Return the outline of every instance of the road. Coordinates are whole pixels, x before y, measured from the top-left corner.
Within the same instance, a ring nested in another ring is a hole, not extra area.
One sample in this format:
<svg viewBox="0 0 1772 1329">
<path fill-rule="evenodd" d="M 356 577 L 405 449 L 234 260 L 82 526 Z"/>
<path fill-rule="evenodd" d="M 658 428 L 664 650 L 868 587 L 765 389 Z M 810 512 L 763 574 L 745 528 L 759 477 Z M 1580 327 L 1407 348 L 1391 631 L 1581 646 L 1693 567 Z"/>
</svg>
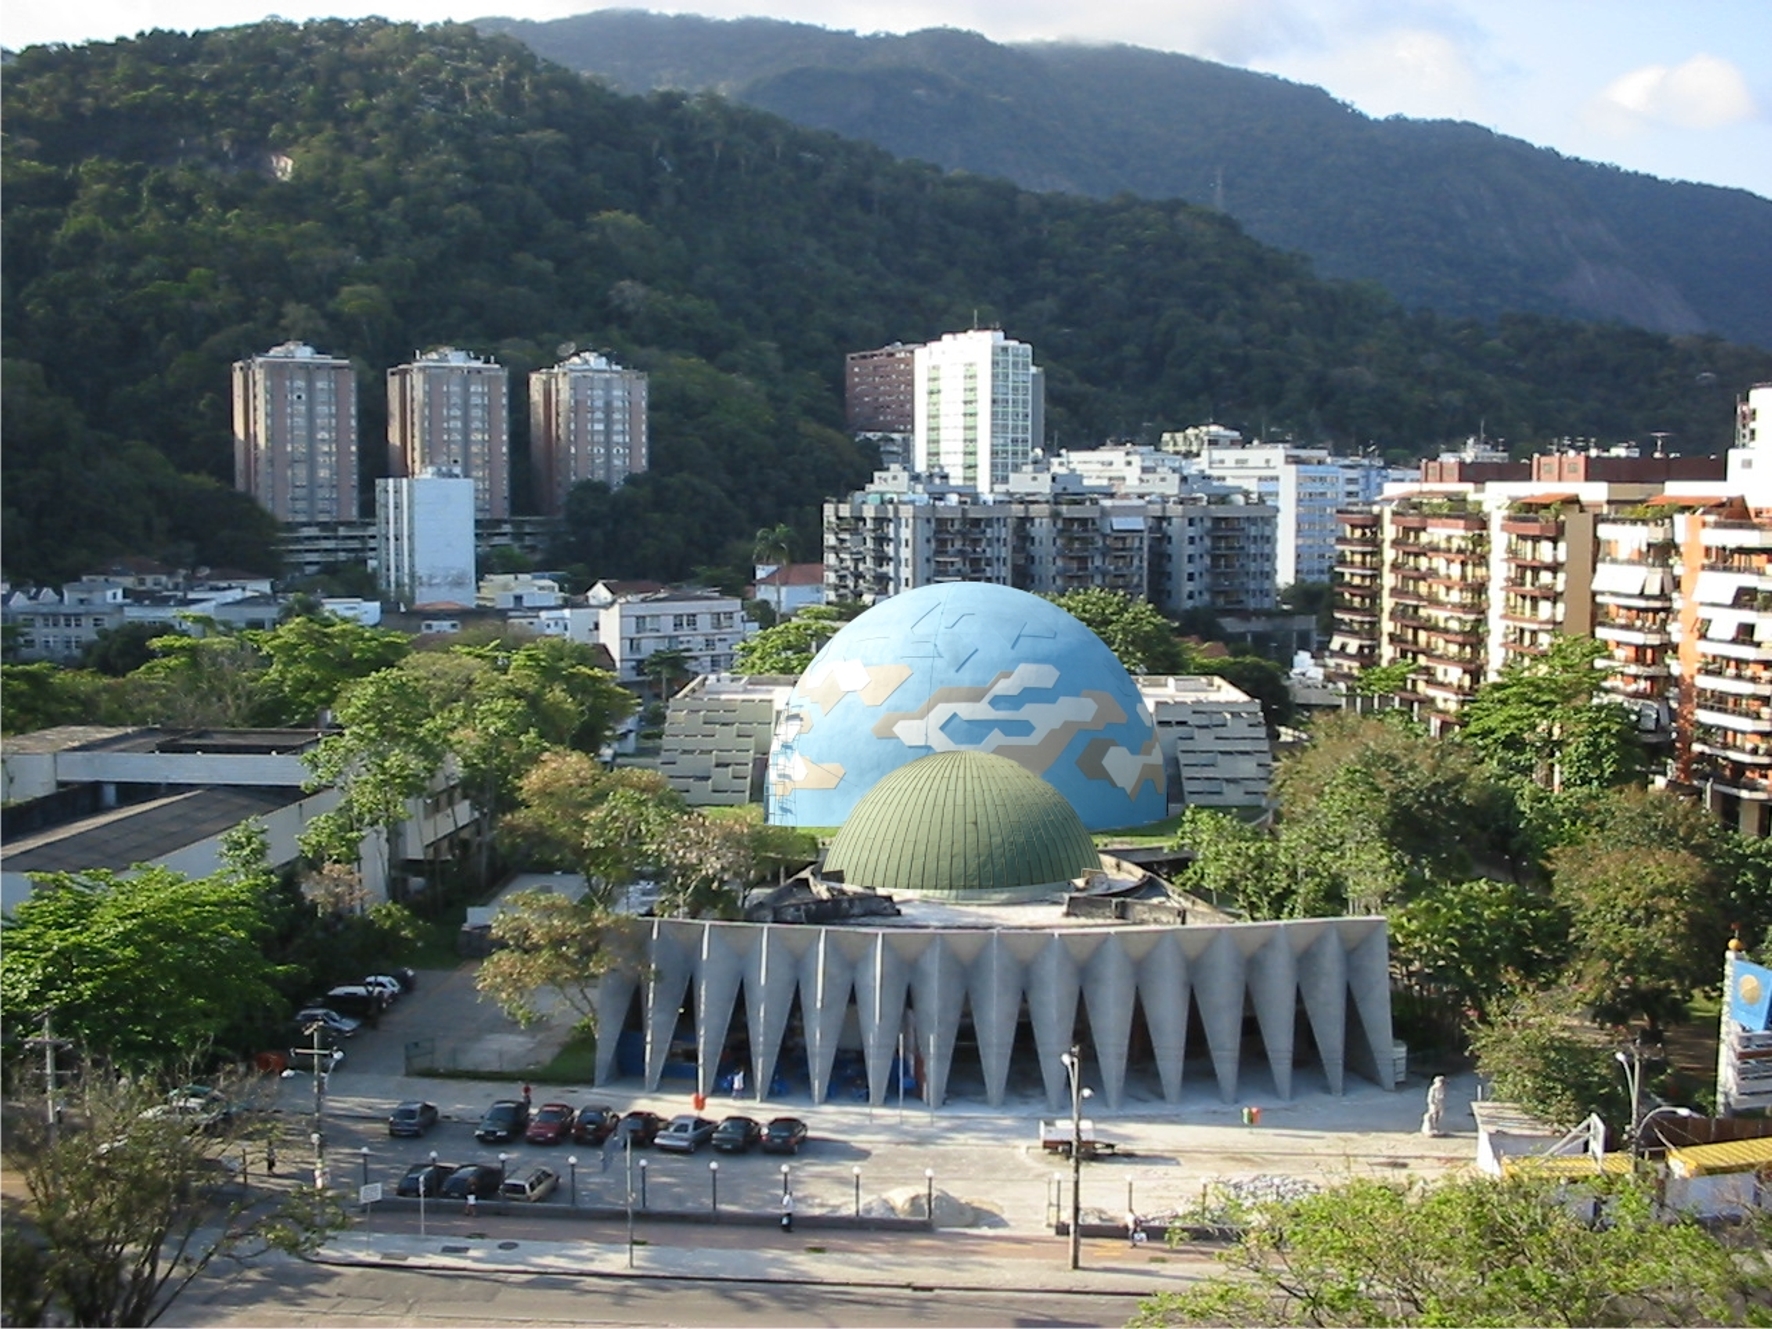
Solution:
<svg viewBox="0 0 1772 1329">
<path fill-rule="evenodd" d="M 534 1325 L 689 1326 L 705 1325 L 810 1327 L 815 1326 L 1069 1326 L 1122 1325 L 1133 1314 L 1137 1299 L 1122 1295 L 946 1291 L 760 1283 L 703 1283 L 666 1280 L 629 1280 L 515 1273 L 492 1275 L 316 1265 L 275 1257 L 199 1279 L 177 1304 L 172 1318 L 184 1325 Z"/>
</svg>

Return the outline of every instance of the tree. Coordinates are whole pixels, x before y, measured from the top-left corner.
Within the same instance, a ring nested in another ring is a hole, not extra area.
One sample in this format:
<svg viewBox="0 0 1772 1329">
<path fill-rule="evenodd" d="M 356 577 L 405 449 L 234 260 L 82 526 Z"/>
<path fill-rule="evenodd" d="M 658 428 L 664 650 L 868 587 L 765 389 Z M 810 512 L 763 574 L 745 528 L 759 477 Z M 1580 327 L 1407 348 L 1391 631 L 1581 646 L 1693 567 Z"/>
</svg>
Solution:
<svg viewBox="0 0 1772 1329">
<path fill-rule="evenodd" d="M 92 670 L 112 678 L 121 678 L 135 671 L 154 657 L 151 642 L 165 634 L 165 625 L 156 623 L 134 623 L 126 622 L 115 628 L 102 629 L 81 655 L 81 668 Z"/>
<path fill-rule="evenodd" d="M 1389 913 L 1393 966 L 1410 980 L 1450 994 L 1462 1009 L 1481 1022 L 1497 1002 L 1523 987 L 1533 987 L 1551 979 L 1566 961 L 1569 943 L 1567 914 L 1539 890 L 1512 882 L 1477 879 L 1427 890 Z"/>
<path fill-rule="evenodd" d="M 48 662 L 0 665 L 0 733 L 19 734 L 67 724 L 126 724 L 128 713 L 123 683 L 87 670 L 67 670 Z"/>
<path fill-rule="evenodd" d="M 1583 1012 L 1568 992 L 1556 988 L 1523 992 L 1502 1000 L 1485 1021 L 1471 1029 L 1471 1045 L 1479 1072 L 1491 1082 L 1494 1098 L 1516 1103 L 1560 1129 L 1570 1129 L 1594 1112 L 1613 1122 L 1627 1121 L 1630 1110 L 1610 1047 L 1597 1041 L 1583 1020 Z"/>
<path fill-rule="evenodd" d="M 1285 671 L 1275 663 L 1257 656 L 1232 656 L 1216 659 L 1200 658 L 1194 666 L 1199 672 L 1220 676 L 1260 703 L 1269 734 L 1277 734 L 1280 729 L 1295 723 L 1296 711 Z"/>
<path fill-rule="evenodd" d="M 217 630 L 213 635 L 195 636 L 173 633 L 155 638 L 150 644 L 156 655 L 127 678 L 131 706 L 146 722 L 177 728 L 218 728 L 241 727 L 251 723 L 266 660 L 246 637 Z"/>
<path fill-rule="evenodd" d="M 613 968 L 638 967 L 644 954 L 644 929 L 636 917 L 609 912 L 593 894 L 578 902 L 549 891 L 526 891 L 504 900 L 492 922 L 491 935 L 497 946 L 480 967 L 475 979 L 477 989 L 497 1003 L 506 1014 L 526 1026 L 544 1018 L 539 997 L 551 991 L 576 1017 L 575 1028 L 595 1032 L 598 981 Z"/>
<path fill-rule="evenodd" d="M 765 628 L 740 642 L 735 653 L 734 672 L 746 675 L 771 675 L 796 677 L 803 673 L 822 646 L 844 626 L 841 612 L 833 607 L 813 605 L 805 608 L 791 618 Z"/>
<path fill-rule="evenodd" d="M 1743 1251 L 1689 1219 L 1671 1218 L 1661 1210 L 1649 1184 L 1629 1178 L 1587 1180 L 1581 1191 L 1600 1198 L 1606 1221 L 1594 1223 L 1563 1181 L 1463 1176 L 1414 1186 L 1359 1178 L 1297 1200 L 1259 1208 L 1223 1259 L 1230 1276 L 1142 1301 L 1132 1326 L 1200 1324 L 1334 1326 L 1728 1324 L 1764 1305 L 1770 1287 L 1762 1250 Z"/>
<path fill-rule="evenodd" d="M 316 726 L 323 711 L 330 709 L 347 683 L 397 664 L 411 652 L 410 639 L 403 633 L 368 627 L 349 620 L 328 616 L 296 616 L 272 629 L 248 632 L 245 637 L 270 663 L 257 684 L 255 719 L 264 725 Z"/>
<path fill-rule="evenodd" d="M 500 833 L 515 852 L 538 866 L 582 873 L 596 902 L 607 905 L 641 870 L 655 861 L 656 848 L 687 811 L 681 799 L 658 772 L 626 767 L 605 771 L 585 753 L 557 751 L 544 754 L 519 783 L 519 807 L 504 820 Z"/>
<path fill-rule="evenodd" d="M 1173 624 L 1145 599 L 1096 587 L 1052 597 L 1053 602 L 1091 629 L 1132 674 L 1164 675 L 1184 672 L 1188 659 Z"/>
<path fill-rule="evenodd" d="M 1654 1030 L 1670 1018 L 1680 1018 L 1694 989 L 1716 982 L 1726 931 L 1717 903 L 1717 880 L 1712 866 L 1691 852 L 1679 849 L 1621 846 L 1601 840 L 1584 840 L 1557 849 L 1550 858 L 1554 897 L 1569 913 L 1573 957 L 1565 982 L 1586 1001 L 1597 1018 L 1615 1024 L 1642 1015 Z"/>
<path fill-rule="evenodd" d="M 1396 696 L 1405 690 L 1409 681 L 1419 670 L 1419 664 L 1412 660 L 1399 660 L 1388 665 L 1367 667 L 1361 670 L 1354 681 L 1354 690 L 1358 696 L 1371 698 Z"/>
<path fill-rule="evenodd" d="M 658 688 L 661 699 L 667 699 L 675 693 L 677 680 L 689 672 L 690 656 L 688 651 L 682 648 L 662 648 L 654 651 L 640 662 L 640 671 L 654 682 Z"/>
<path fill-rule="evenodd" d="M 784 570 L 791 564 L 794 535 L 792 528 L 782 522 L 771 527 L 760 529 L 754 537 L 752 555 L 756 566 L 772 566 Z M 775 608 L 778 622 L 784 615 L 786 580 L 785 576 L 777 582 Z"/>
<path fill-rule="evenodd" d="M 1292 896 L 1292 881 L 1280 853 L 1278 843 L 1265 827 L 1253 825 L 1231 814 L 1197 806 L 1187 807 L 1171 846 L 1192 853 L 1192 861 L 1176 883 L 1184 889 L 1222 906 L 1231 906 L 1253 919 L 1286 917 Z"/>
<path fill-rule="evenodd" d="M 283 1007 L 275 985 L 283 971 L 265 955 L 270 901 L 262 831 L 250 823 L 229 834 L 227 867 L 207 877 L 193 878 L 164 867 L 145 867 L 127 876 L 107 870 L 33 875 L 35 890 L 0 925 L 0 996 L 9 1020 L 29 1020 L 50 1009 L 60 1034 L 121 1068 L 157 1067 L 211 1045 L 228 1046 L 230 1037 L 264 1010 Z"/>
<path fill-rule="evenodd" d="M 1605 645 L 1587 637 L 1558 636 L 1542 655 L 1510 663 L 1497 678 L 1479 688 L 1463 710 L 1460 736 L 1496 768 L 1519 781 L 1536 781 L 1551 788 L 1605 788 L 1625 783 L 1641 773 L 1643 757 L 1634 711 L 1601 692 L 1605 674 L 1597 665 L 1609 652 Z"/>
<path fill-rule="evenodd" d="M 145 1326 L 161 1321 L 190 1283 L 219 1259 L 252 1257 L 272 1248 L 299 1255 L 345 1222 L 339 1206 L 306 1186 L 271 1201 L 235 1182 L 234 1175 L 245 1139 L 240 1115 L 212 1121 L 201 1131 L 165 1108 L 168 1087 L 189 1083 L 189 1077 L 121 1080 L 91 1067 L 57 1088 L 65 1110 L 53 1127 L 41 1112 L 9 1113 L 3 1144 L 7 1171 L 23 1184 L 22 1204 L 5 1219 L 6 1285 L 3 1296 L 10 1323 Z M 42 1101 L 43 1085 L 28 1081 L 11 1087 L 33 1103 Z"/>
<path fill-rule="evenodd" d="M 633 694 L 621 686 L 613 672 L 596 666 L 597 655 L 590 646 L 553 637 L 542 637 L 529 641 L 502 657 L 503 672 L 511 687 L 526 699 L 540 726 L 554 705 L 564 705 L 565 724 L 542 729 L 548 743 L 590 753 L 598 752 L 610 739 L 619 723 L 633 713 L 636 703 Z"/>
</svg>

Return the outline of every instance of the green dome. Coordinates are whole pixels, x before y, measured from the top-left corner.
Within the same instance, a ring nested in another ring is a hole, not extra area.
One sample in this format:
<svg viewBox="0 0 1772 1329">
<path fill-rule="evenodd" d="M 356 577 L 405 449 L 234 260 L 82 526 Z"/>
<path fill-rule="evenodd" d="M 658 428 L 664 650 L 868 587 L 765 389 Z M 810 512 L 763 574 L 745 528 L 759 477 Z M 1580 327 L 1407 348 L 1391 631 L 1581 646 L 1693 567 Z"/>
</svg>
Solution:
<svg viewBox="0 0 1772 1329">
<path fill-rule="evenodd" d="M 959 750 L 925 756 L 888 773 L 859 802 L 832 842 L 824 866 L 826 872 L 841 873 L 844 884 L 896 894 L 980 903 L 1041 899 L 1100 866 L 1100 856 L 1078 814 L 1056 788 L 1011 759 L 976 750 Z"/>
</svg>

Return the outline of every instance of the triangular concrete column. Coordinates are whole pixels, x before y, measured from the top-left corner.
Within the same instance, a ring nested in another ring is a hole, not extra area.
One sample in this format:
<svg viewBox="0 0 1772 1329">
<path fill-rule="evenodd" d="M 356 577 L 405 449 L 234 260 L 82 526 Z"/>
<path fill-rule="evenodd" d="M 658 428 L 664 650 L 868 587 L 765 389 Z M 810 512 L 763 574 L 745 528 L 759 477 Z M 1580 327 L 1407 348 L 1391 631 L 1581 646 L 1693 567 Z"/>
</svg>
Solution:
<svg viewBox="0 0 1772 1329">
<path fill-rule="evenodd" d="M 787 1024 L 799 972 L 800 958 L 815 938 L 804 929 L 763 924 L 759 943 L 750 949 L 744 979 L 751 1047 L 754 1098 L 760 1102 L 767 1096 Z"/>
<path fill-rule="evenodd" d="M 924 1097 L 933 1106 L 943 1102 L 966 989 L 966 962 L 956 950 L 954 933 L 933 934 L 911 963 L 910 978 L 916 1056 L 922 1057 Z M 969 954 L 977 955 L 976 945 Z"/>
<path fill-rule="evenodd" d="M 650 1093 L 657 1091 L 669 1050 L 695 968 L 694 952 L 683 943 L 700 941 L 693 930 L 672 920 L 655 920 L 648 948 L 651 970 L 645 1005 L 646 1038 L 645 1059 L 645 1086 Z"/>
<path fill-rule="evenodd" d="M 1291 1100 L 1297 984 L 1295 959 L 1285 931 L 1277 925 L 1265 930 L 1264 938 L 1247 953 L 1246 980 L 1277 1095 L 1283 1100 Z M 1251 940 L 1264 934 L 1251 934 Z"/>
<path fill-rule="evenodd" d="M 704 922 L 697 964 L 697 1001 L 696 1022 L 697 1086 L 700 1093 L 711 1096 L 731 1021 L 732 1012 L 748 958 L 744 953 L 757 945 L 757 929 Z"/>
<path fill-rule="evenodd" d="M 1234 1102 L 1238 1088 L 1240 1044 L 1245 989 L 1244 956 L 1231 935 L 1232 928 L 1223 928 L 1199 937 L 1200 951 L 1188 955 L 1193 997 L 1201 1018 L 1222 1101 Z M 1186 954 L 1194 938 L 1183 932 L 1182 945 Z"/>
<path fill-rule="evenodd" d="M 1101 1080 L 1101 1091 L 1107 1108 L 1118 1109 L 1122 1103 L 1136 986 L 1133 961 L 1120 933 L 1098 933 L 1091 937 L 1069 936 L 1063 938 L 1074 963 L 1079 967 L 1090 1035 Z"/>
<path fill-rule="evenodd" d="M 1060 937 L 1035 934 L 1040 944 L 1027 969 L 1027 992 L 1029 1012 L 1050 1110 L 1070 1107 L 1069 1078 L 1061 1060 L 1076 1038 L 1075 1020 L 1080 984 L 1077 966 Z"/>
<path fill-rule="evenodd" d="M 1024 978 L 1023 965 L 1002 931 L 993 931 L 969 969 L 968 988 L 989 1105 L 1000 1107 L 1004 1103 L 1014 1036 L 1019 1018 Z"/>
<path fill-rule="evenodd" d="M 853 964 L 840 944 L 838 935 L 829 929 L 819 928 L 814 942 L 801 958 L 799 979 L 805 1025 L 811 1097 L 816 1105 L 824 1103 L 853 984 Z"/>
<path fill-rule="evenodd" d="M 1178 936 L 1171 930 L 1159 933 L 1138 966 L 1137 982 L 1145 1020 L 1166 1101 L 1179 1102 L 1183 1085 L 1190 1000 L 1189 966 Z"/>
<path fill-rule="evenodd" d="M 891 1064 L 905 1026 L 905 997 L 908 981 L 908 965 L 882 932 L 871 933 L 864 957 L 858 960 L 855 970 L 855 991 L 867 1069 L 869 1102 L 876 1107 L 886 1101 L 891 1080 Z"/>
<path fill-rule="evenodd" d="M 1337 1096 L 1344 1093 L 1347 1004 L 1347 959 L 1341 936 L 1333 929 L 1327 928 L 1297 956 L 1296 968 L 1301 996 L 1329 1090 Z"/>
<path fill-rule="evenodd" d="M 1339 926 L 1348 961 L 1348 986 L 1364 1038 L 1353 1042 L 1346 1051 L 1349 1068 L 1363 1072 L 1384 1089 L 1396 1089 L 1391 1016 L 1388 939 L 1387 925 L 1383 918 L 1344 921 Z"/>
<path fill-rule="evenodd" d="M 634 994 L 639 985 L 639 974 L 631 968 L 619 967 L 605 972 L 598 979 L 596 998 L 596 1054 L 593 1083 L 606 1085 L 614 1076 L 619 1041 Z"/>
</svg>

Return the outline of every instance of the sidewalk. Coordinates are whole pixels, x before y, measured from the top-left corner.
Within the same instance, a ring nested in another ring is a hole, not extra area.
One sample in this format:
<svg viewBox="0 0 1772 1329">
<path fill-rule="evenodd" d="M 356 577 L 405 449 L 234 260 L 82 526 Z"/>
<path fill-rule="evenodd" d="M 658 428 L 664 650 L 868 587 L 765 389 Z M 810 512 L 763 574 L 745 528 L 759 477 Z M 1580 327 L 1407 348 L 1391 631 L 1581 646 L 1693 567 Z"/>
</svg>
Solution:
<svg viewBox="0 0 1772 1329">
<path fill-rule="evenodd" d="M 468 1220 L 456 1218 L 460 1233 L 433 1233 L 426 1237 L 358 1230 L 339 1235 L 314 1257 L 322 1263 L 479 1272 L 553 1273 L 596 1278 L 632 1278 L 843 1285 L 847 1287 L 932 1288 L 967 1291 L 1075 1292 L 1142 1297 L 1161 1290 L 1178 1290 L 1213 1271 L 1215 1247 L 1173 1251 L 1158 1245 L 1133 1248 L 1119 1240 L 1084 1240 L 1079 1271 L 1070 1270 L 1065 1239 L 1016 1233 L 855 1234 L 785 1233 L 759 1228 L 670 1228 L 656 1222 L 637 1227 L 631 1267 L 624 1234 L 603 1223 L 595 1241 L 546 1241 L 505 1238 L 494 1230 L 467 1232 Z M 494 1227 L 481 1219 L 475 1229 Z"/>
</svg>

